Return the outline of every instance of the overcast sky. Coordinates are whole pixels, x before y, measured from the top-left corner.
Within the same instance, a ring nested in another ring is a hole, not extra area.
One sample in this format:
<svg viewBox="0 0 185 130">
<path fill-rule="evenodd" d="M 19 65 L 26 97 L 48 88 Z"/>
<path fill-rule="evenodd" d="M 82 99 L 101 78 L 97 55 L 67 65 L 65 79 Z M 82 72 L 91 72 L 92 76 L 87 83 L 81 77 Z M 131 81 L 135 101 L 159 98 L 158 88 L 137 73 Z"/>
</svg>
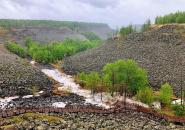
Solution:
<svg viewBox="0 0 185 130">
<path fill-rule="evenodd" d="M 185 11 L 185 0 L 0 0 L 0 18 L 27 19 L 49 19 L 53 20 L 72 21 L 98 22 L 105 23 L 109 24 L 112 28 L 118 27 L 132 23 L 135 24 L 139 24 L 143 23 L 146 19 L 151 18 L 149 19 L 154 20 L 155 16 L 169 13 L 174 12 L 179 10 L 181 11 Z"/>
</svg>

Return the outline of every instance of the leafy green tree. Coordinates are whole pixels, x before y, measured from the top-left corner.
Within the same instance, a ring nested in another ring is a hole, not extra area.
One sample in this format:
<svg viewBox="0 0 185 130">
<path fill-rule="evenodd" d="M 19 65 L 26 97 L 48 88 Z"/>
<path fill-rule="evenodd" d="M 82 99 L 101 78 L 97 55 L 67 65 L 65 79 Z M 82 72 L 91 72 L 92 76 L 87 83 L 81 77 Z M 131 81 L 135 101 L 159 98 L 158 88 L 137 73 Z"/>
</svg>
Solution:
<svg viewBox="0 0 185 130">
<path fill-rule="evenodd" d="M 167 83 L 163 85 L 162 85 L 160 89 L 160 96 L 159 97 L 162 104 L 166 106 L 170 105 L 172 96 L 173 96 L 173 91 L 171 86 Z"/>
<path fill-rule="evenodd" d="M 96 89 L 101 80 L 100 79 L 99 73 L 97 72 L 92 72 L 86 75 L 86 80 L 87 84 L 86 82 L 87 87 L 91 89 L 92 94 L 94 94 L 96 91 Z"/>
<path fill-rule="evenodd" d="M 139 101 L 140 99 L 140 101 L 149 105 L 153 102 L 154 98 L 153 96 L 153 92 L 152 88 L 148 87 L 144 88 L 138 91 L 136 96 Z"/>
<path fill-rule="evenodd" d="M 131 60 L 119 60 L 114 63 L 110 63 L 104 66 L 103 70 L 104 76 L 108 77 L 112 84 L 111 87 L 111 91 L 112 93 L 116 90 L 115 85 L 116 84 L 122 84 L 123 88 L 124 87 L 126 86 L 131 93 L 134 94 L 139 90 L 147 86 L 148 86 L 148 82 L 147 75 L 146 71 L 138 66 L 138 65 L 135 61 Z"/>
<path fill-rule="evenodd" d="M 110 87 L 109 90 L 109 92 L 110 90 L 112 97 L 115 90 L 115 84 L 117 83 L 117 79 L 116 74 L 118 72 L 116 67 L 113 63 L 109 63 L 107 64 L 103 67 L 104 79 L 105 81 L 105 79 L 109 81 L 110 81 L 111 85 L 108 87 Z"/>
<path fill-rule="evenodd" d="M 106 76 L 105 74 L 102 78 L 104 79 L 102 79 L 103 81 L 103 85 L 105 90 L 109 91 L 112 90 L 112 81 L 109 79 L 111 79 L 107 73 Z"/>
</svg>

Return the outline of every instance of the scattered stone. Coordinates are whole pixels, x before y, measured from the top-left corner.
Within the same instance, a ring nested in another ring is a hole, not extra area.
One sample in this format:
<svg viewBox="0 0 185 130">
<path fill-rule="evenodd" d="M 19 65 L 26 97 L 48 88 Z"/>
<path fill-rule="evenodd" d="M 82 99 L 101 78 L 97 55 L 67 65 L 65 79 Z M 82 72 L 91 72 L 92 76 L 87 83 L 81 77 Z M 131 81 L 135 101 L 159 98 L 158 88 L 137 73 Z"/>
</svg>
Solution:
<svg viewBox="0 0 185 130">
<path fill-rule="evenodd" d="M 85 104 L 85 100 L 84 97 L 80 96 L 76 94 L 70 93 L 72 94 L 70 94 L 66 96 L 55 96 L 45 97 L 41 96 L 37 97 L 23 98 L 18 98 L 14 99 L 6 104 L 4 105 L 4 109 L 13 108 L 22 107 L 26 108 L 33 107 L 55 107 L 56 103 L 62 102 L 65 103 L 65 107 L 67 105 L 81 105 Z M 61 104 L 56 104 L 59 105 L 63 105 Z"/>
<path fill-rule="evenodd" d="M 185 126 L 180 126 L 173 124 L 161 124 L 160 121 L 143 113 L 134 112 L 129 110 L 126 111 L 121 113 L 109 114 L 103 114 L 83 113 L 70 113 L 52 114 L 52 113 L 46 116 L 44 120 L 40 119 L 43 116 L 38 114 L 38 120 L 36 115 L 33 115 L 34 118 L 25 118 L 24 123 L 20 123 L 19 125 L 19 129 L 27 129 L 32 130 L 30 129 L 41 130 L 47 130 L 45 129 L 52 130 L 58 130 L 63 129 L 76 130 L 80 129 L 81 130 L 113 130 L 111 129 L 118 130 L 184 130 Z M 33 125 L 30 124 L 35 124 Z"/>
</svg>

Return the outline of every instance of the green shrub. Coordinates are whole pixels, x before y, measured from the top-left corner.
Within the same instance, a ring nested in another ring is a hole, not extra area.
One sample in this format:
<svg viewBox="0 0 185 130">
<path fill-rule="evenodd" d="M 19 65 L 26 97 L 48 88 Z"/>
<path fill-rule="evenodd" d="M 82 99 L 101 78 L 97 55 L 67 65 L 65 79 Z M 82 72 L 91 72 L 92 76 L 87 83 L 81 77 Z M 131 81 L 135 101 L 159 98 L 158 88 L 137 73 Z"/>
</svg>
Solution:
<svg viewBox="0 0 185 130">
<path fill-rule="evenodd" d="M 149 105 L 153 102 L 154 98 L 153 96 L 153 92 L 152 88 L 148 87 L 147 87 L 143 89 L 142 89 L 137 92 L 136 98 L 142 102 L 148 104 Z"/>
<path fill-rule="evenodd" d="M 24 48 L 17 44 L 13 42 L 7 42 L 6 45 L 5 45 L 8 50 L 13 53 L 23 58 L 26 57 L 26 52 Z"/>
<path fill-rule="evenodd" d="M 162 104 L 166 106 L 170 105 L 171 103 L 171 99 L 173 95 L 173 91 L 171 86 L 167 83 L 163 85 L 162 85 L 160 89 L 160 93 L 159 98 Z"/>
<path fill-rule="evenodd" d="M 173 109 L 176 116 L 185 116 L 185 107 L 181 105 L 175 104 L 177 105 L 172 105 L 172 109 Z"/>
</svg>

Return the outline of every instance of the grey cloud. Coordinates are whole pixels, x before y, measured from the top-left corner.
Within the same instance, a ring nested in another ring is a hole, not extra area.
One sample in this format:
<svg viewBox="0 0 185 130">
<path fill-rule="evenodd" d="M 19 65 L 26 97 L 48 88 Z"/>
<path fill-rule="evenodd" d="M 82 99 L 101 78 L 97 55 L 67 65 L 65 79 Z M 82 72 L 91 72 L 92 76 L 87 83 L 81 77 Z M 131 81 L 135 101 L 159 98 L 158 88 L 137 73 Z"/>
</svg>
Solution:
<svg viewBox="0 0 185 130">
<path fill-rule="evenodd" d="M 136 24 L 142 24 L 145 20 L 149 18 L 153 20 L 157 15 L 161 15 L 177 11 L 179 10 L 184 11 L 185 9 L 185 0 L 167 0 L 169 1 L 161 0 L 0 0 L 1 4 L 0 5 L 0 18 L 29 19 L 44 19 L 72 21 L 96 22 L 108 23 L 111 27 L 119 27 L 123 25 L 127 25 L 131 23 Z"/>
<path fill-rule="evenodd" d="M 21 6 L 27 6 L 25 7 L 29 6 L 32 6 L 33 4 L 32 0 L 12 0 L 11 2 L 15 4 L 17 4 Z"/>
<path fill-rule="evenodd" d="M 113 7 L 117 5 L 119 1 L 117 0 L 77 0 L 80 2 L 86 3 L 96 7 L 103 8 L 108 7 L 106 6 Z"/>
</svg>

